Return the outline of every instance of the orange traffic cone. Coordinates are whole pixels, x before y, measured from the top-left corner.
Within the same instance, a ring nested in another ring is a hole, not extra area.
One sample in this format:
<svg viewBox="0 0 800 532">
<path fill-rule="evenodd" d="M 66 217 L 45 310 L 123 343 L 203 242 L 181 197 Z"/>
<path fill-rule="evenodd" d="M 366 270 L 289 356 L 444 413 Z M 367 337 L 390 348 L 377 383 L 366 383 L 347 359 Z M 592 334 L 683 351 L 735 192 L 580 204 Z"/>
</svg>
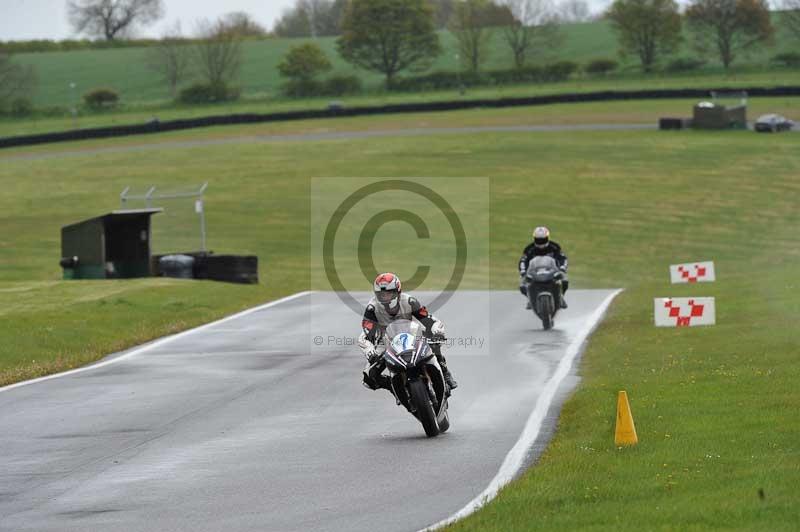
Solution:
<svg viewBox="0 0 800 532">
<path fill-rule="evenodd" d="M 620 391 L 618 395 L 615 435 L 615 445 L 619 446 L 628 445 L 634 445 L 638 443 L 638 439 L 628 400 L 626 391 Z"/>
</svg>

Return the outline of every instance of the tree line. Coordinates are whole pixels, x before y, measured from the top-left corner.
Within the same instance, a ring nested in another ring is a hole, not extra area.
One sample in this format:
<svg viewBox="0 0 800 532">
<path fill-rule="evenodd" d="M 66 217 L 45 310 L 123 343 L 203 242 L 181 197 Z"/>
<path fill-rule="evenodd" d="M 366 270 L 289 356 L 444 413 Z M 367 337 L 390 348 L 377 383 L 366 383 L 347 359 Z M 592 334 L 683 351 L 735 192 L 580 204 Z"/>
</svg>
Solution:
<svg viewBox="0 0 800 532">
<path fill-rule="evenodd" d="M 662 56 L 672 53 L 684 39 L 683 27 L 686 26 L 694 49 L 704 56 L 716 56 L 727 71 L 739 55 L 746 53 L 759 46 L 774 44 L 775 29 L 771 21 L 769 6 L 766 0 L 691 0 L 683 13 L 675 0 L 615 0 L 609 9 L 607 16 L 618 36 L 622 54 L 631 54 L 637 57 L 644 72 L 651 72 Z M 800 12 L 800 0 L 786 0 L 787 10 L 782 18 L 787 29 L 800 39 L 800 33 L 793 22 Z"/>
<path fill-rule="evenodd" d="M 294 6 L 285 10 L 274 26 L 273 32 L 275 36 L 295 38 L 300 37 L 339 36 L 342 31 L 342 24 L 348 0 L 297 0 Z M 564 0 L 552 7 L 553 12 L 557 11 L 560 19 L 564 22 L 585 22 L 591 19 L 587 2 L 583 0 Z M 426 0 L 432 11 L 434 27 L 438 30 L 447 29 L 458 8 L 459 0 Z M 503 2 L 490 2 L 499 7 Z"/>
<path fill-rule="evenodd" d="M 465 74 L 478 74 L 486 60 L 489 45 L 499 34 L 518 73 L 493 72 L 494 81 L 551 79 L 571 70 L 562 67 L 538 72 L 529 64 L 553 53 L 564 42 L 563 22 L 587 19 L 589 13 L 584 0 L 568 0 L 557 5 L 548 0 L 299 0 L 276 23 L 274 32 L 299 32 L 306 35 L 337 35 L 336 50 L 343 59 L 361 69 L 382 74 L 388 87 L 396 86 L 399 74 L 425 72 L 443 51 L 439 30 L 446 28 L 456 37 L 458 58 Z M 687 35 L 698 53 L 716 56 L 727 70 L 739 56 L 759 46 L 772 44 L 776 35 L 766 0 L 691 0 L 684 10 L 673 0 L 615 0 L 604 14 L 617 34 L 621 57 L 634 56 L 646 73 L 654 70 L 664 56 L 673 53 Z M 201 81 L 187 89 L 186 101 L 208 101 L 230 99 L 239 95 L 230 85 L 241 69 L 243 39 L 266 36 L 269 32 L 247 13 L 230 13 L 213 22 L 199 22 L 192 37 L 184 37 L 178 24 L 171 27 L 145 51 L 148 66 L 162 77 L 174 98 L 179 96 L 178 87 L 191 77 Z M 75 29 L 110 43 L 131 37 L 143 25 L 149 24 L 163 15 L 163 0 L 67 0 L 68 16 Z M 280 74 L 288 79 L 287 93 L 301 95 L 317 83 L 316 78 L 332 68 L 322 49 L 312 42 L 292 48 L 279 67 Z M 29 94 L 36 82 L 35 72 L 16 63 L 8 52 L 0 52 L 0 110 L 8 109 L 10 103 Z M 800 0 L 784 0 L 780 21 L 787 33 L 800 41 Z M 329 79 L 334 91 L 353 89 L 361 82 L 355 77 Z M 614 60 L 594 60 L 585 70 L 600 73 L 615 68 Z M 425 80 L 435 86 L 444 86 L 453 81 L 441 77 Z M 107 93 L 95 95 L 101 103 L 113 97 Z"/>
</svg>

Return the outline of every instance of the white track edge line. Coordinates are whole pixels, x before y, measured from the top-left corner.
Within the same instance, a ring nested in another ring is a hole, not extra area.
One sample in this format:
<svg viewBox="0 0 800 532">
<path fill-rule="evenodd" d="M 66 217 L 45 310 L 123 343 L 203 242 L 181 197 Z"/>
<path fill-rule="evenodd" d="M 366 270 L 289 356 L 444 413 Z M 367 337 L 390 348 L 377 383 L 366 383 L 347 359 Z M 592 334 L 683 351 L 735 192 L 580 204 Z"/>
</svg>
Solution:
<svg viewBox="0 0 800 532">
<path fill-rule="evenodd" d="M 311 294 L 311 291 L 303 291 L 237 313 L 218 320 L 201 325 L 169 336 L 163 337 L 139 348 L 135 348 L 121 356 L 104 361 L 66 371 L 0 387 L 0 393 L 21 387 L 97 369 L 122 361 L 162 345 L 206 329 L 219 324 L 239 318 L 264 309 L 268 308 Z"/>
<path fill-rule="evenodd" d="M 623 289 L 618 289 L 609 295 L 591 315 L 588 321 L 568 347 L 555 372 L 547 382 L 528 419 L 520 437 L 506 456 L 498 472 L 486 489 L 461 509 L 445 519 L 423 529 L 419 532 L 430 532 L 451 524 L 475 512 L 497 496 L 500 490 L 514 478 L 523 466 L 529 450 L 538 436 L 550 406 L 563 380 L 569 373 L 575 359 L 581 351 L 582 346 L 600 322 L 614 298 L 621 293 Z"/>
</svg>

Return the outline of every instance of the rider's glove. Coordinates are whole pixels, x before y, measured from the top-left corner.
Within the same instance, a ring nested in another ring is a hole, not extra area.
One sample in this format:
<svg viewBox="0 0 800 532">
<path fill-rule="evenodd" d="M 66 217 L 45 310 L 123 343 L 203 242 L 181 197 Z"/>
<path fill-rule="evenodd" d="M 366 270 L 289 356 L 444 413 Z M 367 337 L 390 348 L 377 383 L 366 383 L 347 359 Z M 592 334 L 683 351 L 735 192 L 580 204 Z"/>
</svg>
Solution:
<svg viewBox="0 0 800 532">
<path fill-rule="evenodd" d="M 435 321 L 431 327 L 431 334 L 436 337 L 445 337 L 445 329 L 444 324 L 440 321 Z"/>
<path fill-rule="evenodd" d="M 378 353 L 376 347 L 372 342 L 367 339 L 366 334 L 362 333 L 358 340 L 358 344 L 362 351 L 364 355 L 370 363 L 374 363 L 373 359 L 377 360 Z"/>
<path fill-rule="evenodd" d="M 374 364 L 380 360 L 382 355 L 375 350 L 374 352 L 367 356 L 367 357 L 369 364 Z"/>
</svg>

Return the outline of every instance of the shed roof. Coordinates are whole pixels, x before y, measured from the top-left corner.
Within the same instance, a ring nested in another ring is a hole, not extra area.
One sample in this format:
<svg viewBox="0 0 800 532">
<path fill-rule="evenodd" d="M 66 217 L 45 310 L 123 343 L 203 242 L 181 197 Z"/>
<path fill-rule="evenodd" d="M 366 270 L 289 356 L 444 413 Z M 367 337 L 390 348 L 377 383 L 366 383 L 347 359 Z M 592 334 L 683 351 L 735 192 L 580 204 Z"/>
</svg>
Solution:
<svg viewBox="0 0 800 532">
<path fill-rule="evenodd" d="M 111 212 L 103 215 L 87 219 L 71 224 L 66 225 L 62 228 L 64 229 L 75 227 L 87 223 L 102 220 L 132 218 L 143 216 L 150 216 L 161 212 L 165 209 L 159 208 L 148 208 L 144 209 L 139 209 L 117 210 Z"/>
</svg>

